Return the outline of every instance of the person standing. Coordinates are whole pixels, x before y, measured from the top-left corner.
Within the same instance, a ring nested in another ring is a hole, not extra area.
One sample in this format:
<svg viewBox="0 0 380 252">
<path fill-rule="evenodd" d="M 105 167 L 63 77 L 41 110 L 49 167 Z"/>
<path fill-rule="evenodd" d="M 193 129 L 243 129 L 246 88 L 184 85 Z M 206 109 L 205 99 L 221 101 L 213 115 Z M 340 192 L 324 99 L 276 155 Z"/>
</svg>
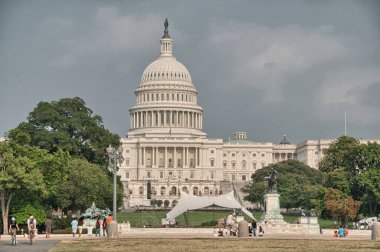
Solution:
<svg viewBox="0 0 380 252">
<path fill-rule="evenodd" d="M 75 235 L 77 231 L 78 225 L 78 221 L 74 218 L 71 223 L 73 237 L 75 237 Z"/>
<path fill-rule="evenodd" d="M 46 221 L 45 222 L 45 228 L 46 238 L 50 238 L 50 236 L 52 229 L 52 220 L 48 217 Z"/>
<path fill-rule="evenodd" d="M 103 229 L 103 236 L 106 236 L 107 228 L 107 224 L 106 217 L 104 217 L 103 220 L 103 227 L 102 225 Z"/>
<path fill-rule="evenodd" d="M 96 235 L 95 235 L 97 238 L 98 234 L 100 238 L 100 234 L 101 220 L 99 216 L 96 221 Z"/>
<path fill-rule="evenodd" d="M 252 220 L 251 227 L 252 233 L 252 237 L 255 237 L 256 235 L 257 226 L 257 222 L 254 220 Z"/>
<path fill-rule="evenodd" d="M 83 216 L 79 218 L 78 225 L 78 234 L 80 238 L 83 230 L 84 221 L 84 218 Z"/>
</svg>

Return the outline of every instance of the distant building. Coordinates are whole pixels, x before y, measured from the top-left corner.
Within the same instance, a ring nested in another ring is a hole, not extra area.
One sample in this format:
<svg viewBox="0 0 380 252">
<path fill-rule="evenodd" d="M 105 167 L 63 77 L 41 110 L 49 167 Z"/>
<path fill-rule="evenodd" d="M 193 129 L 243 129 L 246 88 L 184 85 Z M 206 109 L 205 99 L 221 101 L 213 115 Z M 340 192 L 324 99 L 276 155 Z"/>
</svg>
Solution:
<svg viewBox="0 0 380 252">
<path fill-rule="evenodd" d="M 236 194 L 242 196 L 240 190 L 250 179 L 251 175 L 260 169 L 270 164 L 292 159 L 298 160 L 313 168 L 318 168 L 318 164 L 323 158 L 329 146 L 333 140 L 309 140 L 296 144 L 291 144 L 284 135 L 283 139 L 277 144 L 266 142 L 256 142 L 248 140 L 247 132 L 235 132 L 233 139 L 226 142 L 221 139 L 209 139 L 203 129 L 203 108 L 197 104 L 197 92 L 192 82 L 191 75 L 184 65 L 177 61 L 172 52 L 172 42 L 166 25 L 164 35 L 161 39 L 161 52 L 159 57 L 149 65 L 142 74 L 141 81 L 135 92 L 136 98 L 136 103 L 130 110 L 130 127 L 127 138 L 122 138 L 124 162 L 118 172 L 124 187 L 125 193 L 124 208 L 142 205 L 150 205 L 151 199 L 169 200 L 172 205 L 177 204 L 181 190 L 196 195 L 216 195 L 235 190 Z M 152 196 L 147 192 L 152 191 Z"/>
</svg>

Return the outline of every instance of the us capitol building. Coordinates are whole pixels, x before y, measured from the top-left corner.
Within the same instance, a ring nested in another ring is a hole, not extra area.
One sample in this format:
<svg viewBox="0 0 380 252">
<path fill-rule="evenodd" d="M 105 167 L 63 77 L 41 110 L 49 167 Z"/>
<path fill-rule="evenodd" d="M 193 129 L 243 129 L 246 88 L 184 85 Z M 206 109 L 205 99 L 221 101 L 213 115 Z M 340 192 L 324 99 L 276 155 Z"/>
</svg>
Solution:
<svg viewBox="0 0 380 252">
<path fill-rule="evenodd" d="M 237 194 L 241 194 L 239 189 L 250 180 L 251 175 L 260 169 L 270 164 L 290 159 L 298 160 L 313 168 L 317 168 L 332 140 L 309 140 L 296 144 L 290 144 L 285 135 L 279 144 L 267 142 L 255 142 L 248 140 L 246 132 L 235 132 L 232 139 L 226 142 L 221 139 L 209 139 L 203 129 L 203 109 L 197 102 L 197 92 L 188 69 L 174 57 L 172 49 L 173 42 L 168 31 L 168 23 L 166 19 L 164 34 L 160 41 L 161 47 L 160 56 L 145 69 L 142 75 L 140 83 L 135 91 L 136 103 L 130 110 L 130 127 L 127 137 L 121 139 L 122 143 L 124 160 L 118 172 L 125 190 L 124 209 L 143 205 L 148 207 L 151 203 L 151 199 L 162 200 L 170 200 L 170 207 L 178 202 L 181 190 L 196 195 L 217 195 L 234 190 Z"/>
</svg>

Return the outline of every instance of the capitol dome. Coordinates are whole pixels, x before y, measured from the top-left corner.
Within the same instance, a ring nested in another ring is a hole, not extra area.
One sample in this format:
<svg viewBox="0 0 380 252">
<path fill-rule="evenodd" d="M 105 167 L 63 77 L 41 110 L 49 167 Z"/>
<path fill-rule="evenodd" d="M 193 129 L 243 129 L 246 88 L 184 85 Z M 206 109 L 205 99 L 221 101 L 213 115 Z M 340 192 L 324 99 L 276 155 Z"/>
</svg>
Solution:
<svg viewBox="0 0 380 252">
<path fill-rule="evenodd" d="M 205 137 L 206 135 L 202 130 L 202 124 L 203 110 L 197 103 L 197 92 L 192 82 L 192 78 L 187 68 L 174 57 L 172 50 L 172 40 L 169 35 L 168 28 L 168 23 L 166 19 L 164 34 L 160 41 L 161 47 L 160 56 L 154 61 L 147 66 L 142 75 L 140 83 L 135 91 L 136 99 L 136 105 L 130 109 L 131 124 L 128 136 L 165 137 L 171 136 L 184 137 Z"/>
</svg>

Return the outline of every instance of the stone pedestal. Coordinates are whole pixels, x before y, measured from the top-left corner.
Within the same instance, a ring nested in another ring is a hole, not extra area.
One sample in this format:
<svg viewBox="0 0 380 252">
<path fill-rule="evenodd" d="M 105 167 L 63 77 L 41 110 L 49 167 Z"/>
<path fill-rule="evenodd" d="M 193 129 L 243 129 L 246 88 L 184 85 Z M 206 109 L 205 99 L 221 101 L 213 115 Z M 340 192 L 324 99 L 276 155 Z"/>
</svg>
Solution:
<svg viewBox="0 0 380 252">
<path fill-rule="evenodd" d="M 372 240 L 380 240 L 380 222 L 374 222 L 372 226 Z"/>
<path fill-rule="evenodd" d="M 264 196 L 265 212 L 262 216 L 260 221 L 259 222 L 259 223 L 286 224 L 286 223 L 283 219 L 283 217 L 280 212 L 280 209 L 279 194 L 275 193 L 269 193 Z"/>
<path fill-rule="evenodd" d="M 243 220 L 239 222 L 238 229 L 238 237 L 249 237 L 248 223 L 244 220 Z"/>
<path fill-rule="evenodd" d="M 118 226 L 117 222 L 113 220 L 109 224 L 108 222 L 107 229 L 107 238 L 117 238 L 119 237 L 118 230 Z"/>
</svg>

